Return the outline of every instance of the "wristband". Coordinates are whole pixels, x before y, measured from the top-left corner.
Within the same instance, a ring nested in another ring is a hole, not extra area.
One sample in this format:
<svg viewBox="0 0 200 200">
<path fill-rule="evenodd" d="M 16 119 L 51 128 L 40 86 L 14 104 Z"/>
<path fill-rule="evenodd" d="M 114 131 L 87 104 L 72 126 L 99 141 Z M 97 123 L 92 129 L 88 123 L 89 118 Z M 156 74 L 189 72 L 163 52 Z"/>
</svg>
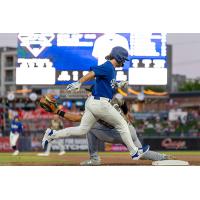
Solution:
<svg viewBox="0 0 200 200">
<path fill-rule="evenodd" d="M 61 110 L 58 110 L 56 114 L 64 118 L 65 112 Z"/>
</svg>

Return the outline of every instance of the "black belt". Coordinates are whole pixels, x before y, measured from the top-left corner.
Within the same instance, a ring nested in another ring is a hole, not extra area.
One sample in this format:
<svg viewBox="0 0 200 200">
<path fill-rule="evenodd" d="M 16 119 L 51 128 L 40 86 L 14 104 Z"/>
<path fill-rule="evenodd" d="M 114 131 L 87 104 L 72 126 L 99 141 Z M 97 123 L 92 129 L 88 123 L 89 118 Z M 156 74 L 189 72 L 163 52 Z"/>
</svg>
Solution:
<svg viewBox="0 0 200 200">
<path fill-rule="evenodd" d="M 100 100 L 102 98 L 97 96 L 93 96 L 95 100 Z M 104 98 L 105 98 L 106 101 L 108 99 L 108 102 L 112 102 L 111 101 L 109 98 L 101 97 Z"/>
</svg>

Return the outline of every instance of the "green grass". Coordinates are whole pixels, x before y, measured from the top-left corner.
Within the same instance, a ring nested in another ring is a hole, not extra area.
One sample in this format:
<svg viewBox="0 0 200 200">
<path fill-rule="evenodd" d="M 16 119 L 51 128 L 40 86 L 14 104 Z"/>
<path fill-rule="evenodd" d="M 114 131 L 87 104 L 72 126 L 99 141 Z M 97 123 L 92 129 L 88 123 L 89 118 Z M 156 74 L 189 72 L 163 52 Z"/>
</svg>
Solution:
<svg viewBox="0 0 200 200">
<path fill-rule="evenodd" d="M 0 165 L 10 165 L 20 163 L 18 164 L 23 163 L 31 164 L 38 163 L 46 163 L 48 162 L 53 163 L 58 162 L 56 163 L 62 162 L 61 160 L 51 157 L 53 156 L 47 157 L 41 157 L 36 155 L 36 153 L 19 153 L 21 154 L 17 156 L 13 156 L 9 153 L 0 153 Z"/>
</svg>

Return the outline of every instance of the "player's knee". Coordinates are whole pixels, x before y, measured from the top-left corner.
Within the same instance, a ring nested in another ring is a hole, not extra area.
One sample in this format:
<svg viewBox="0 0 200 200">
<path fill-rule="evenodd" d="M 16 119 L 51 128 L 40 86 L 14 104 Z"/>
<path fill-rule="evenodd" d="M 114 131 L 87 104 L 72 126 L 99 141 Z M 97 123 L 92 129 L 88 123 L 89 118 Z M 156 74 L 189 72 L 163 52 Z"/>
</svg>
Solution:
<svg viewBox="0 0 200 200">
<path fill-rule="evenodd" d="M 80 130 L 83 135 L 88 133 L 90 130 L 90 128 L 85 126 L 80 126 Z"/>
<path fill-rule="evenodd" d="M 87 137 L 92 137 L 94 135 L 93 131 L 89 130 L 87 133 Z"/>
<path fill-rule="evenodd" d="M 122 133 L 123 131 L 125 133 L 130 132 L 127 126 L 123 124 L 119 125 L 117 125 L 116 129 Z"/>
</svg>

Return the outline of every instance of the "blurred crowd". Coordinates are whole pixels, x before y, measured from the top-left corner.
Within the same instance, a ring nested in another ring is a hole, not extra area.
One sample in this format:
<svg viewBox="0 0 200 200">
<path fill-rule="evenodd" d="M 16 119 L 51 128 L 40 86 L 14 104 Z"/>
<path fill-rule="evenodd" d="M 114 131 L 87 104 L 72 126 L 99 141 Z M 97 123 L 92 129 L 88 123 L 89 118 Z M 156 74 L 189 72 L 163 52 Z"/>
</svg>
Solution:
<svg viewBox="0 0 200 200">
<path fill-rule="evenodd" d="M 135 112 L 130 112 L 130 114 L 133 118 L 133 124 L 135 127 L 139 136 L 146 137 L 170 136 L 181 137 L 187 136 L 194 137 L 200 137 L 200 109 L 199 109 L 169 110 L 171 111 L 141 113 Z M 41 108 L 37 106 L 36 109 L 28 110 L 19 109 L 17 110 L 13 110 L 9 109 L 5 111 L 1 110 L 0 115 L 0 135 L 9 135 L 9 122 L 17 113 L 22 121 L 24 128 L 24 136 L 27 136 L 41 134 L 45 129 L 51 125 L 51 121 L 54 116 L 53 114 L 44 112 Z M 84 108 L 84 104 L 75 102 L 70 102 L 70 105 L 63 105 L 61 109 L 75 113 L 81 112 Z M 74 126 L 74 123 L 66 120 L 62 120 L 65 127 Z"/>
<path fill-rule="evenodd" d="M 169 112 L 165 113 L 165 117 L 161 117 L 157 116 L 157 117 L 153 116 L 147 119 L 139 119 L 134 120 L 134 125 L 139 135 L 149 137 L 157 136 L 182 137 L 188 136 L 193 137 L 200 137 L 200 111 L 198 110 L 194 110 L 192 111 L 186 112 L 187 114 L 183 117 L 179 116 L 175 119 L 173 119 L 173 120 L 169 118 Z"/>
</svg>

